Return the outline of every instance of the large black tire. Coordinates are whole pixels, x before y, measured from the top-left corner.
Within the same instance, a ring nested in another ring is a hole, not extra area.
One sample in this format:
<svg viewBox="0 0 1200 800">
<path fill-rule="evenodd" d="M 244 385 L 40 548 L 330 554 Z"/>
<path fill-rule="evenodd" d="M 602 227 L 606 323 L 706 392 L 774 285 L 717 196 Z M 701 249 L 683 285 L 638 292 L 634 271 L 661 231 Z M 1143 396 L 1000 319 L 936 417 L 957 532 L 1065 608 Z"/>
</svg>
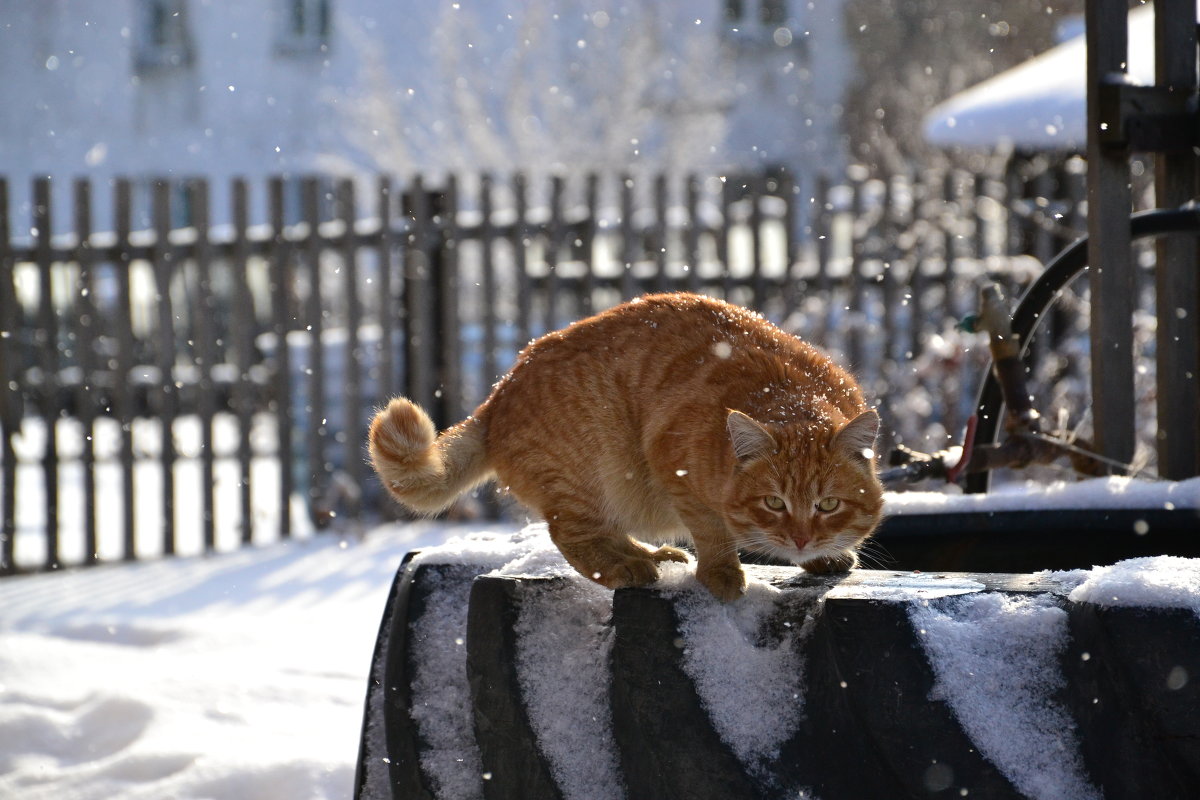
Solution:
<svg viewBox="0 0 1200 800">
<path fill-rule="evenodd" d="M 637 799 L 767 798 L 802 795 L 831 799 L 960 797 L 1015 798 L 1026 797 L 972 738 L 953 707 L 934 692 L 937 675 L 913 615 L 944 589 L 974 597 L 1033 598 L 1059 616 L 1067 630 L 1054 699 L 1074 727 L 1079 771 L 1105 798 L 1200 798 L 1200 619 L 1188 609 L 1107 608 L 1069 600 L 1059 579 L 1044 575 L 944 574 L 856 571 L 847 576 L 812 576 L 796 568 L 749 567 L 750 574 L 777 587 L 762 637 L 807 626 L 798 645 L 805 663 L 804 716 L 767 766 L 744 764 L 718 732 L 683 662 L 680 595 L 649 588 L 620 590 L 612 594 L 609 698 L 624 796 Z M 355 797 L 364 800 L 436 798 L 435 787 L 422 764 L 423 742 L 412 716 L 412 630 L 426 604 L 452 596 L 465 604 L 467 638 L 461 666 L 470 684 L 476 746 L 486 778 L 479 787 L 484 798 L 563 798 L 526 712 L 517 673 L 514 621 L 527 597 L 565 579 L 474 576 L 470 567 L 416 563 L 401 566 L 381 629 L 369 690 Z"/>
</svg>

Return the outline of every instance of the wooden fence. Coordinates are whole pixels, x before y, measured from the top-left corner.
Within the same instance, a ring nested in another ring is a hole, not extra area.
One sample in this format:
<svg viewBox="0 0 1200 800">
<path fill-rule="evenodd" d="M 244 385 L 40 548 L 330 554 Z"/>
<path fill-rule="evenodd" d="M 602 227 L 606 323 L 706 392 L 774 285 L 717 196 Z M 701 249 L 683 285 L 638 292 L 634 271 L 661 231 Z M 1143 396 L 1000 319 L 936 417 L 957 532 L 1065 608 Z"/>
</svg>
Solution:
<svg viewBox="0 0 1200 800">
<path fill-rule="evenodd" d="M 1052 253 L 1077 233 L 1080 220 L 1067 190 L 1062 201 L 1022 200 L 1001 182 L 950 173 L 930 181 L 864 175 L 798 187 L 785 174 L 744 178 L 639 176 L 533 179 L 521 174 L 399 183 L 381 176 L 367 192 L 349 180 L 305 179 L 299 182 L 300 219 L 287 220 L 289 182 L 279 177 L 257 187 L 236 180 L 230 188 L 232 225 L 211 226 L 210 186 L 203 180 L 153 183 L 150 230 L 132 230 L 132 183 L 35 185 L 29 236 L 14 234 L 6 183 L 0 178 L 0 464 L 0 573 L 229 548 L 310 531 L 338 516 L 353 521 L 378 512 L 384 502 L 364 460 L 364 430 L 373 408 L 395 393 L 407 393 L 447 425 L 470 411 L 531 337 L 646 291 L 683 289 L 708 293 L 749 305 L 850 364 L 880 403 L 893 437 L 921 446 L 941 446 L 969 413 L 983 356 L 954 333 L 952 321 L 973 308 L 978 282 L 989 274 L 1015 288 L 1036 272 L 1037 262 L 1014 252 Z M 97 191 L 112 191 L 113 219 L 97 220 L 92 210 Z M 52 220 L 53 192 L 70 192 L 72 219 Z M 186 199 L 191 225 L 171 228 L 179 197 Z"/>
</svg>

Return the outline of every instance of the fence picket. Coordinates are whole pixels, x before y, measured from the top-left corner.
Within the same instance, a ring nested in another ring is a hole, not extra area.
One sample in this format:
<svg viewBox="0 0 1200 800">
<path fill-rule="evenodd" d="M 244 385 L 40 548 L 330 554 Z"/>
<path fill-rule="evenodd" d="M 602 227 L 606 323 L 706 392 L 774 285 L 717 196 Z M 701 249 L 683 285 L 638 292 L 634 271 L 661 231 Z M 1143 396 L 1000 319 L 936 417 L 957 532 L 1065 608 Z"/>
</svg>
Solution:
<svg viewBox="0 0 1200 800">
<path fill-rule="evenodd" d="M 543 257 L 546 273 L 543 283 L 542 295 L 545 313 L 542 329 L 553 330 L 560 326 L 562 315 L 559 306 L 559 301 L 562 295 L 562 277 L 560 273 L 560 262 L 563 240 L 563 178 L 556 174 L 551 180 L 549 204 L 549 219 L 544 242 Z"/>
<path fill-rule="evenodd" d="M 393 282 L 392 185 L 388 176 L 379 176 L 376 189 L 376 212 L 379 223 L 380 239 L 375 251 L 377 262 L 375 279 L 378 314 L 379 337 L 376 364 L 377 385 L 382 399 L 390 398 L 397 391 L 396 382 L 395 355 L 393 351 L 393 331 L 397 323 Z M 281 275 L 279 284 L 285 288 L 291 282 L 284 282 Z M 276 303 L 280 304 L 284 298 L 277 298 Z"/>
<path fill-rule="evenodd" d="M 668 260 L 667 179 L 665 174 L 659 173 L 654 177 L 653 192 L 653 204 L 654 218 L 652 233 L 650 240 L 653 251 L 653 261 L 655 268 L 652 284 L 654 292 L 664 292 L 668 287 Z"/>
<path fill-rule="evenodd" d="M 159 451 L 162 486 L 161 549 L 165 555 L 175 555 L 175 451 L 174 428 L 178 404 L 178 392 L 175 376 L 176 336 L 171 284 L 175 257 L 169 238 L 171 223 L 170 185 L 164 180 L 154 182 L 152 213 L 155 235 L 151 258 L 157 295 L 156 299 L 158 311 L 156 345 L 156 362 L 159 378 L 157 412 L 161 438 Z"/>
<path fill-rule="evenodd" d="M 71 320 L 74 331 L 74 349 L 79 378 L 75 385 L 74 407 L 82 429 L 81 464 L 83 470 L 84 560 L 90 566 L 98 561 L 98 536 L 96 514 L 97 490 L 95 425 L 97 416 L 96 398 L 106 392 L 106 386 L 94 384 L 94 378 L 100 374 L 96 361 L 96 312 L 93 274 L 94 260 L 91 245 L 91 183 L 78 178 L 73 184 L 74 228 L 77 237 L 71 259 L 79 266 L 74 294 L 78 309 Z"/>
<path fill-rule="evenodd" d="M 634 233 L 634 211 L 633 178 L 628 174 L 622 174 L 619 179 L 620 215 L 620 236 L 622 245 L 621 252 L 620 295 L 622 300 L 628 300 L 636 294 L 635 273 L 637 254 Z"/>
<path fill-rule="evenodd" d="M 292 315 L 294 286 L 293 247 L 284 234 L 285 207 L 283 178 L 276 177 L 270 180 L 268 186 L 268 214 L 271 233 L 272 249 L 269 263 L 271 292 L 273 300 L 272 317 L 272 331 L 275 342 L 275 361 L 272 379 L 272 388 L 280 482 L 278 499 L 279 523 L 279 534 L 283 539 L 292 535 L 291 501 L 294 489 L 293 452 L 293 415 L 292 361 L 290 333 L 296 321 Z M 381 383 L 389 388 L 392 383 L 390 375 Z M 389 241 L 385 235 L 382 246 L 387 248 Z M 380 364 L 390 364 L 390 359 L 382 358 Z"/>
<path fill-rule="evenodd" d="M 327 509 L 323 507 L 322 489 L 327 485 L 328 467 L 324 450 L 326 425 L 325 406 L 324 310 L 322 296 L 320 217 L 320 186 L 316 177 L 307 177 L 302 182 L 302 213 L 306 228 L 303 251 L 308 293 L 305 306 L 308 366 L 306 383 L 307 447 L 308 501 L 319 523 L 328 522 Z"/>
<path fill-rule="evenodd" d="M 533 331 L 530 325 L 531 315 L 531 292 L 527 261 L 528 221 L 528 188 L 526 176 L 518 171 L 513 177 L 512 187 L 515 218 L 511 237 L 517 295 L 516 300 L 518 344 L 523 346 L 533 337 Z"/>
<path fill-rule="evenodd" d="M 586 216 L 579 239 L 579 251 L 584 262 L 584 266 L 580 314 L 585 317 L 595 313 L 595 272 L 594 268 L 596 255 L 595 246 L 599 216 L 599 176 L 593 172 L 586 175 L 585 198 Z"/>
<path fill-rule="evenodd" d="M 489 386 L 498 378 L 496 330 L 499 322 L 496 313 L 496 292 L 495 235 L 493 197 L 493 177 L 489 174 L 483 174 L 480 180 L 480 202 L 481 222 L 480 235 L 481 281 L 483 316 L 481 375 L 481 386 Z"/>
<path fill-rule="evenodd" d="M 215 516 L 218 503 L 215 490 L 215 459 L 214 420 L 216 412 L 216 402 L 213 370 L 216 363 L 216 329 L 214 323 L 215 304 L 212 289 L 212 274 L 213 258 L 209 232 L 210 208 L 210 193 L 207 181 L 199 180 L 191 182 L 190 190 L 196 239 L 193 255 L 196 274 L 193 326 L 195 337 L 195 361 L 198 383 L 197 412 L 200 424 L 200 452 L 203 507 L 201 511 L 201 534 L 205 553 L 216 550 Z"/>
<path fill-rule="evenodd" d="M 431 232 L 434 236 L 431 262 L 436 268 L 431 278 L 436 286 L 438 310 L 434 331 L 454 331 L 455 335 L 430 335 L 431 345 L 438 349 L 437 380 L 437 399 L 444 427 L 456 423 L 465 415 L 461 400 L 462 373 L 461 362 L 462 350 L 460 336 L 456 333 L 462 331 L 458 303 L 459 286 L 458 263 L 458 245 L 461 235 L 458 225 L 458 186 L 456 177 L 452 175 L 447 178 L 444 193 L 441 197 L 436 226 Z"/>
<path fill-rule="evenodd" d="M 785 260 L 783 277 L 782 298 L 784 309 L 793 309 L 797 306 L 800 286 L 803 282 L 799 272 L 802 260 L 797 233 L 797 218 L 796 199 L 799 189 L 790 173 L 785 173 L 778 177 L 777 193 L 784 201 L 784 213 L 781 221 L 785 239 L 783 251 Z"/>
<path fill-rule="evenodd" d="M 9 212 L 9 190 L 7 178 L 0 177 L 0 464 L 3 468 L 0 478 L 0 576 L 15 571 L 16 505 L 16 455 L 13 440 L 19 431 L 23 413 L 20 393 L 9 388 L 17 385 L 17 370 L 16 357 L 20 327 L 14 292 L 14 263 Z"/>
<path fill-rule="evenodd" d="M 41 383 L 39 395 L 41 416 L 45 423 L 46 438 L 42 458 L 43 483 L 46 488 L 46 550 L 48 566 L 52 569 L 59 567 L 60 531 L 59 505 L 58 422 L 57 404 L 60 390 L 59 337 L 58 319 L 54 306 L 54 264 L 52 254 L 52 220 L 50 196 L 50 179 L 45 177 L 34 180 L 33 222 L 36 259 L 39 283 L 36 339 L 39 345 L 39 365 L 41 372 Z"/>
<path fill-rule="evenodd" d="M 362 416 L 362 372 L 360 368 L 362 357 L 359 335 L 360 321 L 362 317 L 355 223 L 357 216 L 356 202 L 353 181 L 346 179 L 339 182 L 337 188 L 337 208 L 344 229 L 340 255 L 345 307 L 345 324 L 346 338 L 343 357 L 345 363 L 342 434 L 344 438 L 343 473 L 349 481 L 336 483 L 339 497 L 345 505 L 345 512 L 354 517 L 358 516 L 365 468 L 362 444 L 365 434 Z"/>
<path fill-rule="evenodd" d="M 121 178 L 113 186 L 115 216 L 116 246 L 120 255 L 114 266 L 116 277 L 116 295 L 115 318 L 112 322 L 117 334 L 116 374 L 113 381 L 115 416 L 120 425 L 118 457 L 122 479 L 122 510 L 123 514 L 122 557 L 130 561 L 137 558 L 136 534 L 135 477 L 132 427 L 135 414 L 132 380 L 135 363 L 130 272 L 132 268 L 132 188 L 130 180 Z"/>
<path fill-rule="evenodd" d="M 700 246 L 699 227 L 697 219 L 700 190 L 699 181 L 696 175 L 688 174 L 685 179 L 684 221 L 683 226 L 684 247 L 683 258 L 686 269 L 684 276 L 684 290 L 692 292 L 697 291 L 699 284 L 700 258 Z"/>
<path fill-rule="evenodd" d="M 233 211 L 233 244 L 232 257 L 229 264 L 233 291 L 230 325 L 235 369 L 233 375 L 232 397 L 237 424 L 238 515 L 243 545 L 253 541 L 253 493 L 251 429 L 256 393 L 253 386 L 255 360 L 254 341 L 256 332 L 255 315 L 248 277 L 249 263 L 247 233 L 249 218 L 248 186 L 243 178 L 231 181 L 231 191 Z"/>
</svg>

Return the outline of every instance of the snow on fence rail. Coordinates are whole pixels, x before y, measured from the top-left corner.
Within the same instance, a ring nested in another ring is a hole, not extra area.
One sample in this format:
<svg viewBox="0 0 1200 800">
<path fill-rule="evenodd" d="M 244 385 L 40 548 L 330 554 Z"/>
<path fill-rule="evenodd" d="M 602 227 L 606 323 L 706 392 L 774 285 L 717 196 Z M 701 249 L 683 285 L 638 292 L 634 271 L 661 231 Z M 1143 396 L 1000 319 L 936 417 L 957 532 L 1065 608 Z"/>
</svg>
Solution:
<svg viewBox="0 0 1200 800">
<path fill-rule="evenodd" d="M 519 173 L 506 180 L 475 176 L 429 184 L 418 176 L 402 186 L 380 176 L 365 203 L 352 180 L 272 178 L 262 187 L 235 180 L 229 188 L 231 224 L 218 226 L 206 180 L 158 181 L 150 187 L 148 230 L 134 230 L 137 184 L 121 179 L 111 185 L 113 219 L 96 219 L 95 186 L 83 179 L 70 186 L 71 220 L 51 219 L 59 186 L 36 180 L 28 229 L 10 215 L 7 183 L 0 177 L 0 416 L 0 573 L 226 547 L 310 530 L 337 514 L 353 516 L 380 508 L 362 454 L 363 433 L 372 408 L 392 393 L 415 397 L 442 423 L 454 422 L 477 403 L 527 339 L 645 291 L 684 289 L 716 294 L 755 308 L 847 360 L 876 394 L 908 397 L 904 413 L 888 419 L 897 438 L 914 441 L 955 432 L 969 410 L 982 356 L 952 339 L 952 321 L 972 307 L 978 281 L 987 274 L 1017 287 L 1037 271 L 1014 247 L 1054 252 L 1073 213 L 1046 214 L 1047 203 L 1011 214 L 1000 183 L 955 174 L 927 182 L 892 176 L 795 186 L 787 174 L 722 177 L 623 176 L 536 180 Z"/>
</svg>

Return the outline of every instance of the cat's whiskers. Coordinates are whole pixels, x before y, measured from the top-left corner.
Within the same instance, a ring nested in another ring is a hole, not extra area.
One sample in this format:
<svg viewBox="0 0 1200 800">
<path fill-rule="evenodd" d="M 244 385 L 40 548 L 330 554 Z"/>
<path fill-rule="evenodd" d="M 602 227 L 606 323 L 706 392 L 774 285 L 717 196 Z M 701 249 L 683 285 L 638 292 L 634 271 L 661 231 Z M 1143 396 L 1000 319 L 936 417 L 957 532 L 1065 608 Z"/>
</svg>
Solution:
<svg viewBox="0 0 1200 800">
<path fill-rule="evenodd" d="M 874 539 L 866 539 L 859 547 L 857 552 L 861 566 L 870 569 L 884 570 L 889 561 L 893 562 L 896 560 L 890 554 L 882 543 Z"/>
<path fill-rule="evenodd" d="M 732 540 L 720 551 L 720 555 L 729 555 L 743 549 L 747 549 L 770 555 L 777 555 L 781 548 L 768 533 L 758 530 L 753 530 L 737 538 Z"/>
</svg>

